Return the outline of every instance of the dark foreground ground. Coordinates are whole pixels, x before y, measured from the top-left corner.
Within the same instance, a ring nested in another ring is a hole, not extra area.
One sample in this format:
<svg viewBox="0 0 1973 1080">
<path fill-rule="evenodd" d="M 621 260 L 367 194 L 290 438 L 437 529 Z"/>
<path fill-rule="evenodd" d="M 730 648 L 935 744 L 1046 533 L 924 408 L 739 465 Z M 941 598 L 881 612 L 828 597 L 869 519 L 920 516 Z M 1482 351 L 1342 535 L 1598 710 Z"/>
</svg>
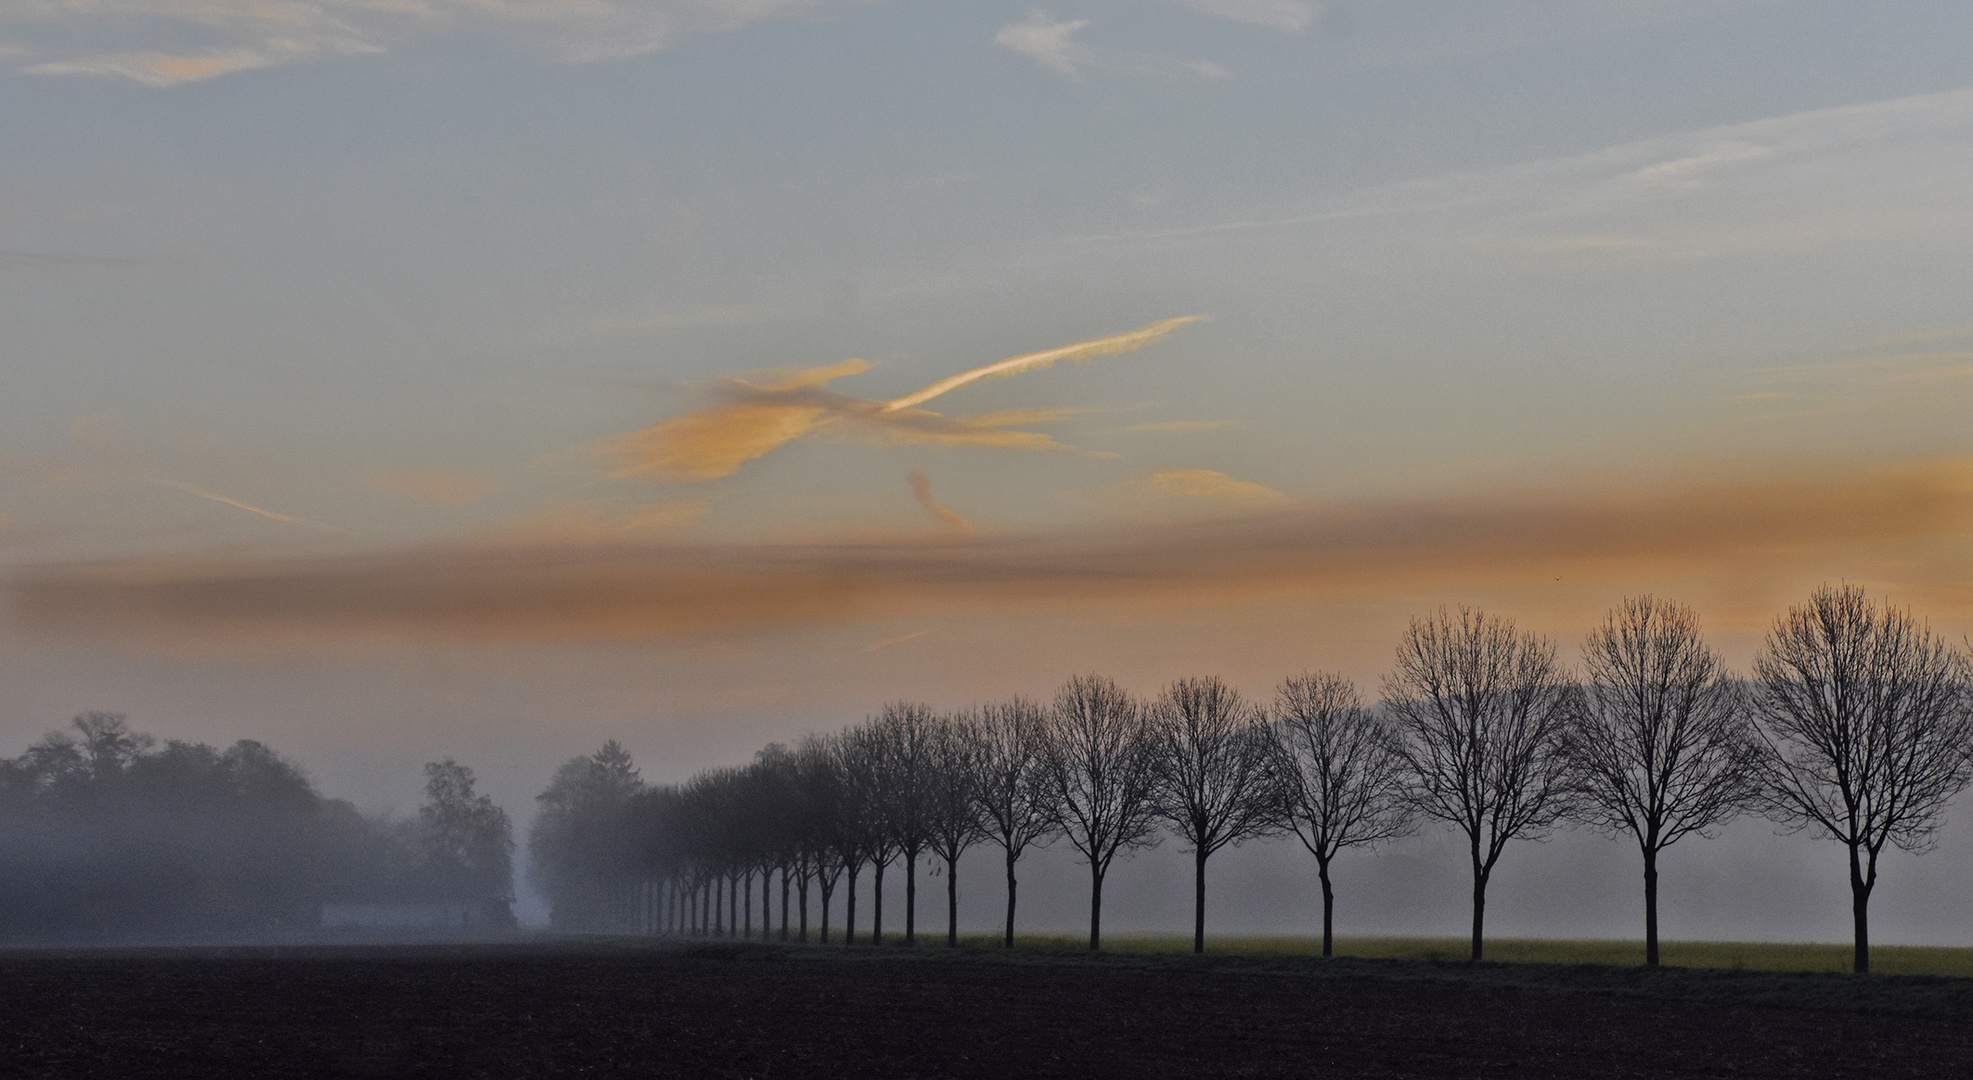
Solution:
<svg viewBox="0 0 1973 1080">
<path fill-rule="evenodd" d="M 0 953 L 0 1073 L 9 1076 L 314 1076 L 965 1077 L 1873 1077 L 1973 1077 L 1973 980 L 1401 962 L 1026 954 L 741 946 L 657 947 L 597 942 L 574 944 Z"/>
</svg>

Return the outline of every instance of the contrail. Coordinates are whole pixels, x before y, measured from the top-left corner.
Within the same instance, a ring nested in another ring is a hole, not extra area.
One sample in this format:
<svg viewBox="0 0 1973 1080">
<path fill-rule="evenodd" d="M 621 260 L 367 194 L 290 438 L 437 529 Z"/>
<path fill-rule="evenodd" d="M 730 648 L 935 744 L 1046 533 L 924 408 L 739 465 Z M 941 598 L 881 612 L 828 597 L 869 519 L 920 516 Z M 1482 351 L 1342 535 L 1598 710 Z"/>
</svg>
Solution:
<svg viewBox="0 0 1973 1080">
<path fill-rule="evenodd" d="M 189 483 L 164 479 L 154 479 L 155 483 L 182 491 L 195 496 L 238 508 L 269 519 L 285 523 L 340 533 L 348 532 L 337 527 L 268 510 L 210 491 Z"/>
<path fill-rule="evenodd" d="M 1014 374 L 1035 368 L 1045 367 L 1061 360 L 1078 360 L 1098 356 L 1125 353 L 1157 342 L 1179 326 L 1202 320 L 1203 316 L 1187 316 L 1163 320 L 1138 330 L 1015 357 L 943 379 L 917 392 L 885 403 L 881 411 L 890 412 L 915 406 L 979 379 Z"/>
<path fill-rule="evenodd" d="M 931 630 L 922 630 L 905 634 L 875 642 L 859 650 L 859 654 L 869 654 L 928 635 Z"/>
<path fill-rule="evenodd" d="M 919 407 L 923 403 L 976 380 L 1045 367 L 1055 362 L 1128 352 L 1156 342 L 1177 327 L 1203 318 L 1189 316 L 1160 321 L 1142 329 L 1015 357 L 953 376 L 906 396 L 890 401 L 852 397 L 826 388 L 829 381 L 866 372 L 870 365 L 862 359 L 778 374 L 777 381 L 759 384 L 736 379 L 721 380 L 724 401 L 607 440 L 602 448 L 618 462 L 613 478 L 649 474 L 673 480 L 702 481 L 733 475 L 743 464 L 788 443 L 837 424 L 900 442 L 1077 452 L 1044 434 L 1003 429 L 1000 423 L 1041 422 L 1064 415 L 1063 411 L 990 414 L 987 418 L 957 419 Z"/>
</svg>

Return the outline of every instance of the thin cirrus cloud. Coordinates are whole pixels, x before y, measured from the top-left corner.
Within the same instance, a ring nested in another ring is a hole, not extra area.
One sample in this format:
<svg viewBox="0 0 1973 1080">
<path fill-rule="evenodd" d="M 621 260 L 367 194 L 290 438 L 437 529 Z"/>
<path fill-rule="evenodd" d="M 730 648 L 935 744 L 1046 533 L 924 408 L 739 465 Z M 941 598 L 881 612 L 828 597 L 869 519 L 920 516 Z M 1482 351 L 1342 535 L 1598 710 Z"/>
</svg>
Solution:
<svg viewBox="0 0 1973 1080">
<path fill-rule="evenodd" d="M 1131 483 L 1131 487 L 1137 493 L 1164 498 L 1223 503 L 1254 509 L 1293 506 L 1293 500 L 1280 492 L 1255 482 L 1240 480 L 1220 471 L 1196 468 L 1162 469 Z"/>
<path fill-rule="evenodd" d="M 1300 228 L 1328 231 L 1342 241 L 1372 244 L 1380 251 L 1502 255 L 1632 264 L 1716 259 L 1777 251 L 1873 250 L 1933 246 L 1943 237 L 1973 234 L 1973 218 L 1961 179 L 1973 168 L 1973 89 L 1961 89 L 1702 128 L 1623 143 L 1584 154 L 1534 160 L 1496 169 L 1451 173 L 1359 190 L 1298 214 L 1248 216 L 1169 228 L 1067 237 L 1069 244 L 1212 244 L 1242 234 Z"/>
<path fill-rule="evenodd" d="M 1077 39 L 1078 34 L 1092 24 L 1086 19 L 1059 20 L 1037 7 L 1022 19 L 1002 27 L 995 35 L 994 42 L 1070 79 L 1081 79 L 1087 72 L 1100 71 L 1167 78 L 1228 78 L 1231 72 L 1206 60 L 1170 58 L 1093 46 Z"/>
<path fill-rule="evenodd" d="M 999 425 L 1009 418 L 1029 420 L 1059 418 L 1059 411 L 994 415 L 970 419 L 949 417 L 920 407 L 926 402 L 982 379 L 1004 377 L 1047 367 L 1055 363 L 1130 352 L 1161 341 L 1174 330 L 1201 317 L 1189 316 L 1163 320 L 1140 329 L 1015 357 L 949 377 L 911 394 L 892 400 L 854 398 L 829 389 L 827 383 L 868 371 L 869 363 L 854 359 L 827 366 L 783 372 L 772 382 L 724 379 L 715 390 L 722 400 L 704 408 L 606 441 L 601 450 L 616 463 L 612 476 L 619 478 L 646 476 L 679 481 L 704 481 L 732 475 L 746 463 L 793 441 L 818 432 L 895 443 L 1074 452 L 1045 434 L 1012 430 Z"/>
<path fill-rule="evenodd" d="M 875 0 L 383 0 L 0 0 L 0 57 L 25 74 L 112 76 L 162 88 L 249 69 L 383 52 L 407 42 L 426 37 L 490 35 L 568 63 L 600 61 L 654 52 L 687 35 L 734 30 L 770 19 L 829 14 Z"/>
<path fill-rule="evenodd" d="M 793 544 L 575 543 L 527 545 L 448 544 L 330 557 L 172 559 L 40 566 L 18 573 L 5 588 L 17 630 L 42 640 L 93 640 L 151 650 L 249 654 L 405 640 L 518 641 L 683 638 L 743 630 L 854 625 L 871 621 L 1061 611 L 1116 612 L 1146 605 L 1295 604 L 1312 597 L 1412 592 L 1440 596 L 1472 589 L 1546 585 L 1553 577 L 1590 578 L 1621 588 L 1673 578 L 1741 596 L 1836 577 L 1860 580 L 1943 617 L 1973 616 L 1973 598 L 1963 572 L 1963 538 L 1973 525 L 1973 460 L 1953 459 L 1645 488 L 1600 483 L 1546 495 L 1290 509 L 1158 528 L 1105 528 L 928 542 L 923 537 Z"/>
</svg>

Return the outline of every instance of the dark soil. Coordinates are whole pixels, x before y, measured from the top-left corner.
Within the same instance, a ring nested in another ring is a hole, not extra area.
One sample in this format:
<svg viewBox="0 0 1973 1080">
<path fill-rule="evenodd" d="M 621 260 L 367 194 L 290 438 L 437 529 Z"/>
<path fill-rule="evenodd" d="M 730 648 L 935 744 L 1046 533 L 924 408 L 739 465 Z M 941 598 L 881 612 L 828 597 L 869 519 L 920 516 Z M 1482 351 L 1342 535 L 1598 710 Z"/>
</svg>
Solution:
<svg viewBox="0 0 1973 1080">
<path fill-rule="evenodd" d="M 9 1076 L 315 1076 L 964 1077 L 1819 1077 L 1973 1076 L 1973 980 L 1312 960 L 1064 955 L 743 946 L 662 947 L 599 943 L 121 951 L 0 954 L 0 1073 Z"/>
</svg>

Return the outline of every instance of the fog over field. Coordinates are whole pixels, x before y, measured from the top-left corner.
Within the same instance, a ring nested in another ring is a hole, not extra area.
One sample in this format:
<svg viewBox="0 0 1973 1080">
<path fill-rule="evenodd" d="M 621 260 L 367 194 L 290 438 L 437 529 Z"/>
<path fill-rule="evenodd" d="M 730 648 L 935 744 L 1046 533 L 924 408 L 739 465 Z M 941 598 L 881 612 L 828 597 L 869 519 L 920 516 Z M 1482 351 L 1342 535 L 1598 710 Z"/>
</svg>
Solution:
<svg viewBox="0 0 1973 1080">
<path fill-rule="evenodd" d="M 1746 676 L 1776 618 L 1823 586 L 1858 585 L 1963 649 L 1973 628 L 1973 50 L 1973 9 L 1945 0 L 1857 6 L 1794 0 L 995 0 L 625 0 L 533 5 L 0 0 L 0 758 L 14 758 L 82 712 L 114 713 L 162 741 L 263 743 L 364 820 L 417 820 L 431 762 L 467 765 L 522 841 L 558 765 L 617 739 L 653 784 L 674 784 L 914 700 L 946 712 L 1021 695 L 1047 701 L 1069 676 L 1097 671 L 1147 699 L 1180 677 L 1217 675 L 1259 703 L 1301 672 L 1338 672 L 1374 703 L 1410 620 L 1470 604 L 1552 640 L 1566 666 L 1607 610 L 1644 593 L 1688 604 L 1732 670 Z M 1845 941 L 1850 931 L 1844 849 L 1751 815 L 1667 849 L 1660 888 L 1666 938 Z M 1569 828 L 1507 848 L 1490 888 L 1490 935 L 1637 937 L 1642 869 L 1634 842 Z M 1471 896 L 1463 840 L 1433 824 L 1336 864 L 1338 934 L 1462 935 Z M 1929 855 L 1887 849 L 1871 911 L 1877 941 L 1973 945 L 1973 812 L 1955 807 Z M 1315 860 L 1278 837 L 1213 857 L 1212 933 L 1317 933 Z M 1118 863 L 1104 898 L 1111 932 L 1190 930 L 1191 864 L 1171 837 Z M 1063 843 L 1023 859 L 1023 929 L 1086 930 L 1087 875 Z M 964 924 L 997 925 L 998 864 L 979 848 L 962 865 Z M 921 876 L 923 925 L 943 927 L 942 880 Z M 549 908 L 521 873 L 516 912 L 541 925 Z"/>
</svg>

